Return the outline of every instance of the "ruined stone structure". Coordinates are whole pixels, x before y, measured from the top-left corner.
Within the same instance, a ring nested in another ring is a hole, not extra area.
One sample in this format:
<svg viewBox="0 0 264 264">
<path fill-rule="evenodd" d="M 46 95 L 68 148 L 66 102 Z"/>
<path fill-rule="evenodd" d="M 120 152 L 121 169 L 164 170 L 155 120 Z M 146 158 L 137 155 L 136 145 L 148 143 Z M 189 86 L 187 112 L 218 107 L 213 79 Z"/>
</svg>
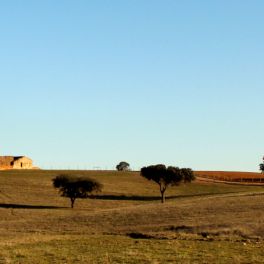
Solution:
<svg viewBox="0 0 264 264">
<path fill-rule="evenodd" d="M 25 156 L 0 156 L 0 170 L 15 169 L 34 169 L 33 165 L 33 161 L 29 158 Z"/>
</svg>

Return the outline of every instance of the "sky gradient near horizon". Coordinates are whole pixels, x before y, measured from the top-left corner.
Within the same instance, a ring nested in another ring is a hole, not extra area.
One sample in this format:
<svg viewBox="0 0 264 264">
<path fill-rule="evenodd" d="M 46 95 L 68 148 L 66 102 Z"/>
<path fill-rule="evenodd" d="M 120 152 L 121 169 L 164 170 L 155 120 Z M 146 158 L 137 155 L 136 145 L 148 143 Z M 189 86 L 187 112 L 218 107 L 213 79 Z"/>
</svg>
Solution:
<svg viewBox="0 0 264 264">
<path fill-rule="evenodd" d="M 202 170 L 258 171 L 258 166 L 264 153 L 263 135 L 264 59 L 264 1 L 229 0 L 215 1 L 138 0 L 124 1 L 119 0 L 73 1 L 64 0 L 52 1 L 23 1 L 0 1 L 0 81 L 1 101 L 0 105 L 1 131 L 0 155 L 25 155 L 31 157 L 37 165 L 43 168 L 88 169 L 98 168 L 111 169 L 121 160 L 129 162 L 134 170 L 146 165 L 159 163 Z"/>
</svg>

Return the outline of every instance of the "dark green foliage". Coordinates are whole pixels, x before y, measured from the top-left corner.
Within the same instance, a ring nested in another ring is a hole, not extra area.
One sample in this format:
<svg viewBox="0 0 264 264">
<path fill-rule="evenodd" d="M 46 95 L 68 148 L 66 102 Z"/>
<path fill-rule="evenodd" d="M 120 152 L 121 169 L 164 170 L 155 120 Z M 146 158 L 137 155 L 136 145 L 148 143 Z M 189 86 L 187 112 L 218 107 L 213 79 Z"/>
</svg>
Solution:
<svg viewBox="0 0 264 264">
<path fill-rule="evenodd" d="M 262 163 L 260 164 L 259 165 L 261 173 L 264 173 L 264 163 Z"/>
<path fill-rule="evenodd" d="M 146 179 L 151 180 L 155 182 L 159 185 L 162 199 L 161 198 L 162 203 L 165 202 L 165 192 L 168 186 L 172 186 L 180 184 L 182 182 L 190 182 L 195 179 L 195 178 L 194 174 L 192 170 L 188 168 L 184 168 L 180 169 L 181 168 L 171 166 L 167 167 L 165 165 L 161 164 L 156 164 L 158 165 L 152 165 L 147 167 L 143 167 L 141 170 L 141 176 L 145 177 Z"/>
<path fill-rule="evenodd" d="M 117 170 L 120 171 L 125 171 L 130 170 L 129 165 L 130 167 L 129 163 L 125 162 L 126 161 L 121 161 L 116 167 Z"/>
<path fill-rule="evenodd" d="M 181 172 L 183 175 L 183 180 L 185 183 L 193 181 L 195 178 L 194 174 L 192 170 L 193 169 L 187 168 L 183 168 L 182 167 Z"/>
<path fill-rule="evenodd" d="M 71 199 L 71 207 L 73 208 L 75 200 L 75 199 L 80 198 L 88 198 L 89 194 L 90 194 L 95 191 L 95 192 L 99 192 L 102 188 L 102 184 L 101 184 L 95 180 L 85 177 L 81 177 L 70 175 L 60 175 L 53 179 L 53 185 L 54 187 L 59 189 L 59 193 L 64 197 L 67 197 Z"/>
</svg>

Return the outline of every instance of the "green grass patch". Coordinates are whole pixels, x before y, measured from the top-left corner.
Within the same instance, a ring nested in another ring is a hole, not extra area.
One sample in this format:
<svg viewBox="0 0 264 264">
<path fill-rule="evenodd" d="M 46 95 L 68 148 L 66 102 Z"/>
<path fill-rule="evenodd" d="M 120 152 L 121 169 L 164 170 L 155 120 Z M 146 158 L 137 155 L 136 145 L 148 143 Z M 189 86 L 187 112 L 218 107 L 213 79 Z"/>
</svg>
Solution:
<svg viewBox="0 0 264 264">
<path fill-rule="evenodd" d="M 48 241 L 36 241 L 32 243 L 20 243 L 10 246 L 2 246 L 0 255 L 2 259 L 9 263 L 91 263 L 129 263 L 133 264 L 140 263 L 230 263 L 263 263 L 264 254 L 262 243 L 251 243 L 228 241 L 223 241 L 179 240 L 133 239 L 122 236 L 105 236 L 68 236 L 55 238 Z"/>
</svg>

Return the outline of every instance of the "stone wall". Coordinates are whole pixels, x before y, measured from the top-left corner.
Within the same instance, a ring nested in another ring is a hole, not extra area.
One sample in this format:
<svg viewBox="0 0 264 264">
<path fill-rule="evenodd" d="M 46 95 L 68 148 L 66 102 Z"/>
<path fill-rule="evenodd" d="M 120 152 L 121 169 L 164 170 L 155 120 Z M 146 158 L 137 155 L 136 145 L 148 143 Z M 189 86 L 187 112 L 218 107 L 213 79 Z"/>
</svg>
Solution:
<svg viewBox="0 0 264 264">
<path fill-rule="evenodd" d="M 14 160 L 14 157 L 12 156 L 0 156 L 0 169 L 12 169 L 12 165 L 11 165 Z"/>
<path fill-rule="evenodd" d="M 16 156 L 18 157 L 10 156 L 0 156 L 0 170 L 13 169 L 33 169 L 33 163 L 31 159 L 27 157 L 23 156 Z"/>
</svg>

